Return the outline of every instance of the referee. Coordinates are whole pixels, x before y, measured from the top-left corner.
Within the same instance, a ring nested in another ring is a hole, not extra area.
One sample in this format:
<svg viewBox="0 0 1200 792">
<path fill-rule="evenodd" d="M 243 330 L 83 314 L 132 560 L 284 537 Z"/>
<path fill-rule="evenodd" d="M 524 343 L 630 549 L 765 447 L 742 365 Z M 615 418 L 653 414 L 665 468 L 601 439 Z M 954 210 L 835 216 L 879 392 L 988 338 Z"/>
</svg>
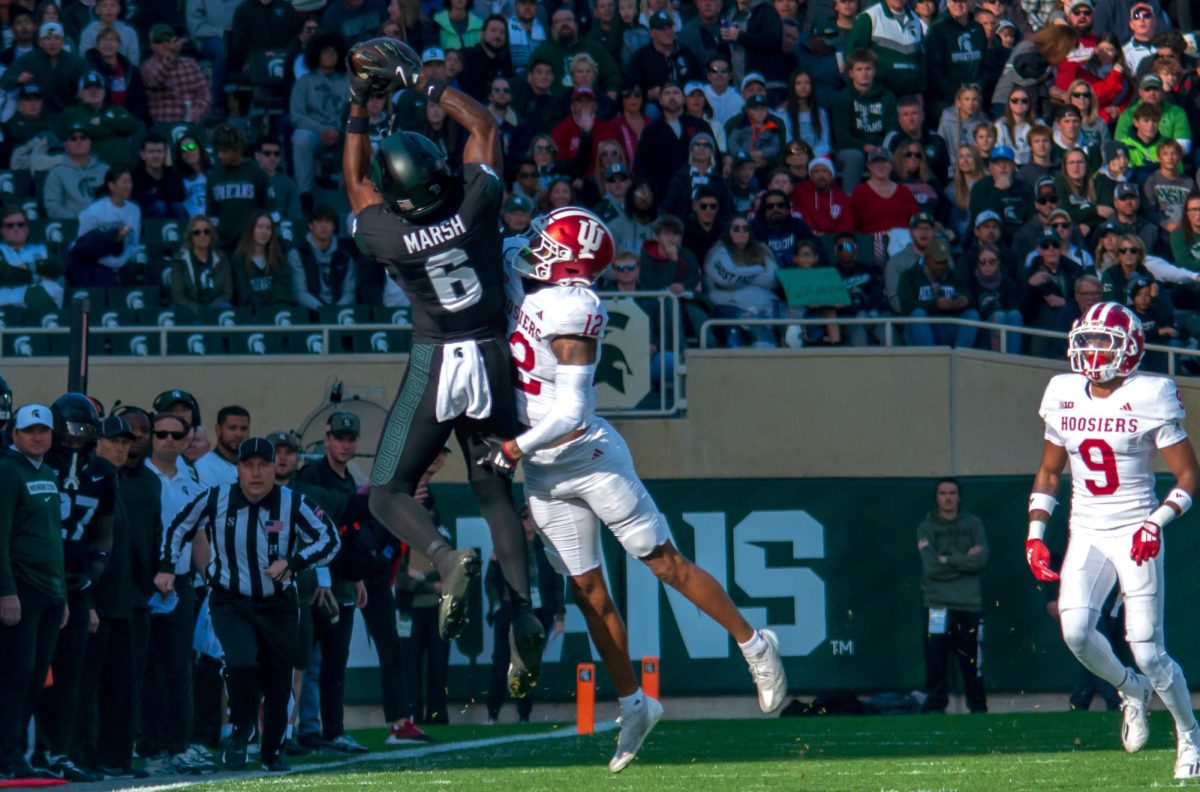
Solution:
<svg viewBox="0 0 1200 792">
<path fill-rule="evenodd" d="M 292 576 L 310 567 L 327 564 L 337 553 L 339 541 L 336 531 L 320 509 L 289 489 L 275 484 L 274 447 L 264 438 L 250 438 L 239 445 L 236 484 L 217 485 L 193 500 L 177 515 L 164 535 L 155 584 L 165 595 L 173 590 L 176 564 L 184 546 L 203 528 L 212 551 L 207 569 L 213 626 L 224 651 L 224 670 L 233 732 L 223 755 L 226 768 L 238 771 L 246 765 L 249 736 L 257 716 L 260 693 L 264 706 L 261 758 L 263 770 L 278 772 L 289 769 L 281 754 L 286 726 L 298 621 L 298 603 Z"/>
</svg>

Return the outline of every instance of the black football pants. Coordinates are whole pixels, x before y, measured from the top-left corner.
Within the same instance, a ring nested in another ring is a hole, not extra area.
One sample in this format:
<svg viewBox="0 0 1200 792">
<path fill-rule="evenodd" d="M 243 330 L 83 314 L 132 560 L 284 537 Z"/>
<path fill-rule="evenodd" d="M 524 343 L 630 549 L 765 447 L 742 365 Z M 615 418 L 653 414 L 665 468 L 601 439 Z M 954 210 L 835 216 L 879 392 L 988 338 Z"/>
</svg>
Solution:
<svg viewBox="0 0 1200 792">
<path fill-rule="evenodd" d="M 79 703 L 89 637 L 90 599 L 81 591 L 68 593 L 67 602 L 70 613 L 68 622 L 60 631 L 52 660 L 53 682 L 41 698 L 37 710 L 39 741 L 51 756 L 72 756 L 77 717 L 80 711 Z"/>
<path fill-rule="evenodd" d="M 189 576 L 181 574 L 175 576 L 175 587 L 178 603 L 170 613 L 151 615 L 146 667 L 146 676 L 142 699 L 142 728 L 138 748 L 140 754 L 149 757 L 164 751 L 172 755 L 185 751 L 190 745 L 193 719 L 193 690 L 192 673 L 194 652 L 195 592 Z"/>
</svg>

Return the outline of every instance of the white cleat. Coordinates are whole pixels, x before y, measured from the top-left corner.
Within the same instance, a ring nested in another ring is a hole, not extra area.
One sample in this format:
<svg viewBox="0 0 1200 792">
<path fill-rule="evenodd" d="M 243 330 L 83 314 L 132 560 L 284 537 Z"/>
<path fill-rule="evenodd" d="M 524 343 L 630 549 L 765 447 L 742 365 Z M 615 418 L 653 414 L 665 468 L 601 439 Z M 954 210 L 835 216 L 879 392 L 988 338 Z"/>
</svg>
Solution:
<svg viewBox="0 0 1200 792">
<path fill-rule="evenodd" d="M 628 716 L 618 718 L 621 727 L 617 745 L 617 749 L 608 766 L 611 772 L 619 773 L 633 761 L 646 738 L 663 715 L 663 707 L 658 701 L 647 696 L 643 707 Z"/>
<path fill-rule="evenodd" d="M 1124 749 L 1130 753 L 1135 753 L 1142 749 L 1147 742 L 1150 732 L 1148 717 L 1148 707 L 1154 695 L 1153 687 L 1147 678 L 1130 670 L 1138 689 L 1133 695 L 1120 694 L 1123 717 L 1121 738 Z"/>
<path fill-rule="evenodd" d="M 1177 758 L 1174 771 L 1174 778 L 1181 780 L 1200 778 L 1200 726 L 1194 726 L 1190 731 L 1178 734 L 1177 741 Z"/>
<path fill-rule="evenodd" d="M 787 678 L 782 664 L 777 637 L 773 631 L 763 629 L 759 631 L 767 646 L 757 657 L 746 657 L 754 682 L 758 690 L 758 702 L 763 713 L 770 714 L 779 709 L 785 702 L 787 691 Z"/>
</svg>

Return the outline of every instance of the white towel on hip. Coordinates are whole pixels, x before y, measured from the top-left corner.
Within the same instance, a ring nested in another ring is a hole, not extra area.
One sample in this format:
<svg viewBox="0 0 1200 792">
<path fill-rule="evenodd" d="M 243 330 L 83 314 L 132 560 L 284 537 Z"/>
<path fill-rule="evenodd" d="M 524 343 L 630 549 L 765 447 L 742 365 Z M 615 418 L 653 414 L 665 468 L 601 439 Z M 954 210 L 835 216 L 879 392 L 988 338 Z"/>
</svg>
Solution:
<svg viewBox="0 0 1200 792">
<path fill-rule="evenodd" d="M 476 340 L 444 344 L 439 377 L 436 411 L 437 422 L 445 422 L 464 414 L 473 419 L 482 419 L 490 416 L 492 401 L 484 358 Z"/>
</svg>

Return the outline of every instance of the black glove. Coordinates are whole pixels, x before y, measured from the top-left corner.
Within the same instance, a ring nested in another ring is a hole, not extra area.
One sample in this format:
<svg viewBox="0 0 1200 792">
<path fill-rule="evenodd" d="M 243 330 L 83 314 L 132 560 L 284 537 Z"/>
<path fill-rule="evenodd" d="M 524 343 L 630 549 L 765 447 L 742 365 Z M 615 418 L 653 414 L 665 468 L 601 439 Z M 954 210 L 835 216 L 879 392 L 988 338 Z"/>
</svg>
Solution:
<svg viewBox="0 0 1200 792">
<path fill-rule="evenodd" d="M 347 56 L 347 62 L 351 102 L 365 105 L 367 96 L 372 93 L 390 93 L 415 86 L 421 69 L 421 60 L 415 51 L 403 42 L 388 38 L 375 38 L 355 46 Z"/>
<path fill-rule="evenodd" d="M 478 435 L 479 441 L 487 447 L 487 452 L 476 464 L 506 477 L 512 478 L 520 458 L 510 456 L 504 449 L 505 440 L 499 437 Z"/>
</svg>

